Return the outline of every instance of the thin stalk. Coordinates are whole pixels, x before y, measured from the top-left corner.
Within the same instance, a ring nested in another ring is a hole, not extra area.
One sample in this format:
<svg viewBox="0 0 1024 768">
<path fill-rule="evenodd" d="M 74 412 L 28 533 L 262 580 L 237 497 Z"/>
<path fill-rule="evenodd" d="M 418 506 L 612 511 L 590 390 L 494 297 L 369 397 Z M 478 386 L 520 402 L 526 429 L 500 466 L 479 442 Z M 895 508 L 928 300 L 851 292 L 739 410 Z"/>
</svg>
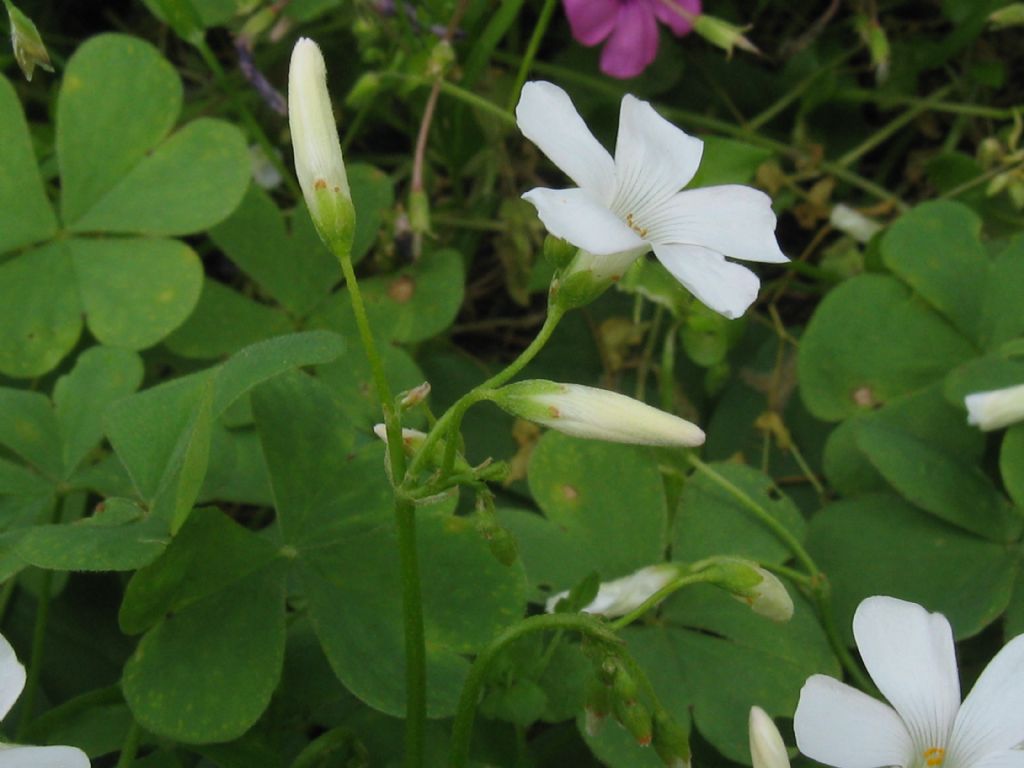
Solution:
<svg viewBox="0 0 1024 768">
<path fill-rule="evenodd" d="M 489 114 L 512 126 L 516 125 L 516 118 L 511 112 L 476 94 L 446 80 L 442 80 L 440 87 L 442 92 L 466 104 Z M 400 72 L 381 72 L 379 74 L 382 80 L 396 80 L 419 87 L 433 86 L 435 81 L 421 76 L 411 75 Z"/>
<path fill-rule="evenodd" d="M 487 392 L 504 384 L 526 366 L 540 351 L 550 338 L 564 314 L 564 310 L 559 310 L 552 305 L 538 334 L 524 351 L 505 368 L 460 398 L 438 419 L 410 464 L 406 481 L 407 486 L 415 481 L 416 476 L 424 468 L 424 464 L 432 454 L 434 447 L 439 439 L 450 436 L 452 424 L 457 425 L 468 408 L 486 397 Z"/>
<path fill-rule="evenodd" d="M 929 111 L 929 106 L 951 90 L 952 86 L 948 85 L 937 90 L 926 99 L 913 105 L 904 112 L 877 131 L 860 144 L 841 156 L 835 163 L 838 167 L 847 167 L 885 141 L 924 112 Z"/>
<path fill-rule="evenodd" d="M 836 101 L 873 102 L 883 109 L 889 106 L 921 106 L 930 111 L 998 120 L 1011 120 L 1016 112 L 1024 110 L 1024 105 L 1007 108 L 999 108 L 965 103 L 942 101 L 933 97 L 919 97 L 884 95 L 880 96 L 877 92 L 868 89 L 850 88 L 839 90 L 835 95 Z"/>
<path fill-rule="evenodd" d="M 520 93 L 534 61 L 537 52 L 549 25 L 557 4 L 557 0 L 547 0 L 542 8 L 536 24 L 520 63 L 513 87 L 510 92 L 507 108 L 509 112 L 513 110 L 519 98 Z"/>
<path fill-rule="evenodd" d="M 799 82 L 785 94 L 764 110 L 745 123 L 748 130 L 756 130 L 770 121 L 803 95 L 819 78 L 828 73 L 834 68 L 852 57 L 856 50 L 851 50 L 843 53 Z"/>
<path fill-rule="evenodd" d="M 373 336 L 363 299 L 350 257 L 346 254 L 338 256 L 352 301 L 352 306 L 362 346 L 370 364 L 378 397 L 381 403 L 386 426 L 388 450 L 393 482 L 400 483 L 405 474 L 405 456 L 399 415 L 395 408 L 394 399 L 384 371 L 383 364 Z"/>
<path fill-rule="evenodd" d="M 398 530 L 402 595 L 406 669 L 406 709 L 405 732 L 406 738 L 404 764 L 405 768 L 422 768 L 426 717 L 426 658 L 422 598 L 416 541 L 415 504 L 410 500 L 396 496 L 395 505 L 395 517 Z"/>
<path fill-rule="evenodd" d="M 664 308 L 659 303 L 656 307 L 648 333 L 647 341 L 643 350 L 637 372 L 635 397 L 641 401 L 645 400 L 647 378 L 650 371 L 653 355 L 664 314 Z"/>
<path fill-rule="evenodd" d="M 470 669 L 461 692 L 452 731 L 449 768 L 466 768 L 469 763 L 470 744 L 477 707 L 489 667 L 505 647 L 511 643 L 531 633 L 553 630 L 575 631 L 605 643 L 620 643 L 617 637 L 599 620 L 585 614 L 544 614 L 530 617 L 500 632 L 477 657 Z"/>
<path fill-rule="evenodd" d="M 133 717 L 121 749 L 116 768 L 130 768 L 134 763 L 138 748 L 141 734 L 141 730 Z"/>
<path fill-rule="evenodd" d="M 853 680 L 863 691 L 877 695 L 878 691 L 873 683 L 861 669 L 845 644 L 836 627 L 832 610 L 830 597 L 827 588 L 815 590 L 817 608 L 828 639 L 842 666 Z"/>
</svg>

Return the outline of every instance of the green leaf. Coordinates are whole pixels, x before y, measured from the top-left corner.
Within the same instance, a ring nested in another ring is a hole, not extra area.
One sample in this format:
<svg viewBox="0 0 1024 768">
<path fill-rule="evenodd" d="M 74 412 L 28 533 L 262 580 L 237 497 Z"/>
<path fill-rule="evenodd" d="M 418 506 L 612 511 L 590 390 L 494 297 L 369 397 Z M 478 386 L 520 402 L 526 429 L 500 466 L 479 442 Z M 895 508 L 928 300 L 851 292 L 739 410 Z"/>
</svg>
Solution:
<svg viewBox="0 0 1024 768">
<path fill-rule="evenodd" d="M 242 735 L 264 712 L 281 674 L 285 646 L 284 571 L 286 565 L 273 545 L 234 523 L 217 510 L 205 510 L 193 516 L 161 558 L 138 572 L 129 584 L 121 611 L 121 623 L 126 632 L 151 626 L 124 669 L 122 689 L 136 720 L 149 731 L 186 743 L 224 742 Z"/>
<path fill-rule="evenodd" d="M 315 543 L 307 532 L 306 541 L 292 543 L 299 550 L 299 569 L 314 624 L 332 668 L 348 689 L 373 708 L 400 717 L 405 710 L 404 653 L 397 535 L 391 522 L 369 526 L 356 524 L 332 539 L 323 538 Z M 498 563 L 470 520 L 421 510 L 417 514 L 429 686 L 427 694 L 428 715 L 437 718 L 453 714 L 469 664 L 464 655 L 478 650 L 503 628 L 520 618 L 525 607 L 525 581 L 521 566 L 506 567 Z M 283 519 L 288 510 L 279 508 Z"/>
<path fill-rule="evenodd" d="M 21 107 L 14 90 L 6 79 L 0 76 L 0 253 L 47 239 L 56 232 L 57 224 L 55 215 L 46 196 L 36 162 L 31 140 Z"/>
<path fill-rule="evenodd" d="M 202 265 L 193 249 L 178 241 L 153 239 L 72 239 L 67 242 L 75 267 L 83 306 L 91 332 L 103 343 L 135 349 L 143 349 L 157 343 L 186 319 L 198 301 L 202 284 Z"/>
<path fill-rule="evenodd" d="M 950 405 L 944 397 L 942 385 L 938 383 L 923 390 L 894 399 L 877 410 L 858 414 L 838 425 L 829 436 L 824 455 L 824 469 L 830 484 L 843 495 L 885 491 L 889 490 L 889 485 L 858 445 L 857 436 L 861 422 L 875 422 L 900 431 L 966 464 L 981 459 L 985 441 L 982 432 L 967 424 L 962 408 Z"/>
<path fill-rule="evenodd" d="M 63 477 L 63 463 L 60 428 L 48 398 L 40 393 L 23 390 L 0 388 L 0 444 L 13 452 L 54 480 Z"/>
<path fill-rule="evenodd" d="M 331 391 L 321 383 L 304 375 L 292 374 L 264 384 L 253 395 L 254 414 L 268 464 L 282 536 L 293 549 L 316 631 L 334 671 L 349 690 L 374 708 L 399 716 L 404 710 L 404 649 L 397 540 L 392 514 L 393 497 L 384 472 L 383 447 L 378 440 L 352 451 L 353 429 Z M 462 655 L 476 650 L 500 629 L 520 617 L 525 606 L 523 569 L 499 565 L 470 521 L 427 507 L 416 511 L 430 686 L 427 704 L 432 717 L 452 714 L 468 664 Z"/>
<path fill-rule="evenodd" d="M 65 243 L 55 242 L 30 251 L 0 265 L 0 373 L 19 378 L 32 378 L 51 371 L 77 343 L 82 327 L 81 309 L 73 263 Z"/>
<path fill-rule="evenodd" d="M 87 349 L 79 356 L 71 372 L 60 378 L 54 387 L 53 400 L 63 446 L 64 476 L 70 475 L 103 436 L 102 418 L 107 407 L 113 402 L 134 392 L 143 380 L 143 363 L 136 353 L 123 349 L 98 346 Z"/>
<path fill-rule="evenodd" d="M 882 257 L 885 264 L 936 309 L 949 319 L 958 330 L 970 339 L 978 339 L 981 314 L 989 267 L 989 259 L 980 240 L 981 220 L 969 207 L 953 201 L 931 201 L 918 206 L 902 216 L 889 228 L 881 242 Z"/>
<path fill-rule="evenodd" d="M 167 136 L 176 121 L 182 102 L 182 86 L 176 71 L 150 43 L 124 35 L 107 34 L 94 37 L 82 44 L 68 62 L 57 103 L 57 148 L 60 162 L 62 195 L 61 210 L 65 223 L 73 226 L 95 206 Z"/>
<path fill-rule="evenodd" d="M 317 373 L 334 391 L 344 411 L 353 424 L 361 428 L 370 428 L 381 421 L 381 407 L 372 369 L 365 354 L 351 355 L 345 362 L 338 361 L 318 368 Z M 378 345 L 382 365 L 393 392 L 399 392 L 413 388 L 426 380 L 424 373 L 405 350 L 389 343 Z M 417 426 L 415 421 L 420 415 L 413 411 L 405 416 L 405 426 Z"/>
<path fill-rule="evenodd" d="M 664 559 L 667 540 L 667 518 L 666 501 L 657 464 L 649 451 L 632 447 L 572 438 L 553 431 L 542 436 L 531 456 L 528 476 L 530 491 L 545 515 L 513 511 L 503 512 L 501 520 L 519 540 L 520 552 L 532 586 L 553 591 L 567 590 L 594 570 L 606 581 L 623 576 Z"/>
<path fill-rule="evenodd" d="M 1006 500 L 978 468 L 964 464 L 961 457 L 949 455 L 896 427 L 873 420 L 864 420 L 857 428 L 857 443 L 875 467 L 898 492 L 914 504 L 944 520 L 980 536 L 1003 542 L 1012 541 L 1020 530 L 1020 518 L 1015 515 Z"/>
<path fill-rule="evenodd" d="M 69 524 L 36 526 L 25 531 L 15 548 L 16 553 L 27 563 L 44 569 L 66 571 L 125 571 L 138 569 L 152 562 L 163 552 L 169 540 L 165 525 L 153 518 L 145 518 L 143 510 L 129 500 L 113 498 L 105 500 L 94 515 Z"/>
<path fill-rule="evenodd" d="M 715 136 L 706 136 L 702 138 L 704 146 L 700 166 L 692 181 L 688 184 L 688 188 L 692 188 L 726 184 L 746 184 L 753 180 L 759 166 L 772 156 L 772 151 L 743 142 Z"/>
<path fill-rule="evenodd" d="M 986 349 L 992 349 L 1024 333 L 1024 236 L 1017 235 L 1006 248 L 999 253 L 991 264 L 985 293 L 981 308 L 982 316 L 983 339 Z"/>
<path fill-rule="evenodd" d="M 359 281 L 370 320 L 376 334 L 398 342 L 413 343 L 428 339 L 445 330 L 453 322 L 462 303 L 465 279 L 461 256 L 454 250 L 445 249 L 425 253 L 420 261 L 387 276 L 378 276 Z M 348 336 L 354 336 L 357 331 L 349 293 L 343 290 L 337 293 L 330 302 L 321 305 L 313 321 L 315 325 L 338 330 Z"/>
<path fill-rule="evenodd" d="M 300 204 L 289 216 L 285 217 L 267 193 L 253 184 L 235 213 L 210 231 L 211 238 L 235 264 L 281 305 L 296 315 L 305 316 L 321 301 L 342 278 L 339 264 L 322 243 L 305 208 Z M 291 233 L 287 230 L 286 223 L 291 223 Z"/>
<path fill-rule="evenodd" d="M 221 358 L 238 349 L 268 338 L 287 333 L 293 328 L 285 314 L 250 299 L 218 282 L 207 278 L 203 283 L 197 305 L 186 321 L 166 338 L 165 343 L 170 350 L 184 357 L 199 359 Z"/>
<path fill-rule="evenodd" d="M 198 232 L 221 221 L 237 207 L 248 185 L 251 172 L 249 156 L 244 137 L 237 128 L 220 120 L 198 119 L 176 132 L 121 179 L 83 215 L 72 223 L 71 230 L 77 232 L 95 231 L 157 235 L 179 235 Z"/>
<path fill-rule="evenodd" d="M 701 471 L 697 471 L 685 483 L 673 527 L 672 560 L 693 561 L 716 555 L 737 555 L 765 563 L 781 563 L 789 559 L 792 554 L 784 544 L 738 500 Z M 789 530 L 798 539 L 803 539 L 806 526 L 803 518 L 793 502 L 777 488 L 771 478 L 752 467 L 729 463 L 715 463 L 708 466 L 746 494 Z"/>
<path fill-rule="evenodd" d="M 901 395 L 921 389 L 942 376 L 951 368 L 976 354 L 972 345 L 896 280 L 887 276 L 865 275 L 845 282 L 829 294 L 818 307 L 801 341 L 798 368 L 802 397 L 811 413 L 824 420 L 839 421 L 863 409 L 872 408 Z"/>
<path fill-rule="evenodd" d="M 948 524 L 890 494 L 873 494 L 834 503 L 822 510 L 811 522 L 807 543 L 809 551 L 830 580 L 838 625 L 849 642 L 852 615 L 859 602 L 870 595 L 890 595 L 917 602 L 949 617 L 958 638 L 972 636 L 996 619 L 1006 608 L 1017 567 L 1015 553 L 1000 544 L 984 540 Z"/>
<path fill-rule="evenodd" d="M 1019 508 L 1024 509 L 1024 424 L 1018 424 L 1009 428 L 1004 435 L 999 456 L 999 465 L 1003 483 L 1007 491 Z"/>
<path fill-rule="evenodd" d="M 109 409 L 106 421 L 107 435 L 129 473 L 141 497 L 149 503 L 153 515 L 162 519 L 175 531 L 185 519 L 201 488 L 207 466 L 213 423 L 235 401 L 253 387 L 291 368 L 327 362 L 336 358 L 344 349 L 342 339 L 331 333 L 316 331 L 279 337 L 247 347 L 222 364 L 202 372 L 171 381 L 121 400 Z"/>
<path fill-rule="evenodd" d="M 356 218 L 351 255 L 353 262 L 357 262 L 365 256 L 375 242 L 385 215 L 394 204 L 394 187 L 390 177 L 372 165 L 358 163 L 347 166 L 347 176 L 356 213 Z M 303 212 L 305 218 L 309 219 L 308 213 Z"/>
</svg>

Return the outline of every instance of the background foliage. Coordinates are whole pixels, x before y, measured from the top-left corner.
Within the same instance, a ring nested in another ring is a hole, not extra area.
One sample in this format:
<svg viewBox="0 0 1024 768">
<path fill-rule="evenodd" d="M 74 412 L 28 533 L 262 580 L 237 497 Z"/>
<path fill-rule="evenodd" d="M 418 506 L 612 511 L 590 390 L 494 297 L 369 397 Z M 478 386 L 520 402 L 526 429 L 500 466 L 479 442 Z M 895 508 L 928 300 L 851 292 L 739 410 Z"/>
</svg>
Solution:
<svg viewBox="0 0 1024 768">
<path fill-rule="evenodd" d="M 80 745 L 98 765 L 114 765 L 125 742 L 138 741 L 138 766 L 394 765 L 400 760 L 404 686 L 397 557 L 382 447 L 369 430 L 380 414 L 339 267 L 318 240 L 291 175 L 287 125 L 279 99 L 296 36 L 314 36 L 326 54 L 358 220 L 354 254 L 392 385 L 399 391 L 430 380 L 435 413 L 523 347 L 540 324 L 551 267 L 539 256 L 543 230 L 521 192 L 563 179 L 516 130 L 510 109 L 525 75 L 563 84 L 600 137 L 611 145 L 620 95 L 634 92 L 706 144 L 697 184 L 752 183 L 772 193 L 788 265 L 763 269 L 760 301 L 743 320 L 727 321 L 698 304 L 652 261 L 637 266 L 616 289 L 563 323 L 528 375 L 619 389 L 698 422 L 709 433 L 702 460 L 801 541 L 830 584 L 834 616 L 822 615 L 798 579 L 793 622 L 774 626 L 715 590 L 687 589 L 623 635 L 666 705 L 693 728 L 697 764 L 747 764 L 746 713 L 753 702 L 787 719 L 805 677 L 817 671 L 839 676 L 853 608 L 871 593 L 910 598 L 950 617 L 970 676 L 1005 639 L 1024 631 L 1021 523 L 1024 506 L 1024 424 L 990 436 L 965 425 L 964 394 L 1024 382 L 1024 175 L 1020 28 L 996 29 L 985 21 L 1001 0 L 895 0 L 839 3 L 706 0 L 705 11 L 744 24 L 764 55 L 726 57 L 699 39 L 662 37 L 660 57 L 643 76 L 623 84 L 598 74 L 597 52 L 574 43 L 557 3 L 536 0 L 387 2 L 196 0 L 193 18 L 177 2 L 21 3 L 43 33 L 58 72 L 22 81 L 6 48 L 0 62 L 0 264 L 0 557 L 2 629 L 31 669 L 29 691 L 6 725 L 21 741 Z M 474 524 L 467 500 L 450 496 L 419 510 L 430 689 L 430 764 L 443 765 L 450 722 L 470 659 L 501 629 L 595 572 L 605 581 L 658 561 L 734 553 L 791 573 L 793 552 L 680 452 L 629 448 L 545 434 L 484 405 L 465 419 L 467 456 L 510 460 L 514 475 L 499 493 L 499 521 L 517 538 L 519 558 L 502 565 Z M 590 738 L 579 719 L 590 662 L 569 637 L 518 643 L 493 668 L 480 709 L 473 756 L 482 766 L 659 765 L 615 725 Z M 865 243 L 829 220 L 837 203 L 856 208 L 883 227 Z M 887 61 L 872 55 L 857 30 L 878 21 L 890 46 Z"/>
</svg>

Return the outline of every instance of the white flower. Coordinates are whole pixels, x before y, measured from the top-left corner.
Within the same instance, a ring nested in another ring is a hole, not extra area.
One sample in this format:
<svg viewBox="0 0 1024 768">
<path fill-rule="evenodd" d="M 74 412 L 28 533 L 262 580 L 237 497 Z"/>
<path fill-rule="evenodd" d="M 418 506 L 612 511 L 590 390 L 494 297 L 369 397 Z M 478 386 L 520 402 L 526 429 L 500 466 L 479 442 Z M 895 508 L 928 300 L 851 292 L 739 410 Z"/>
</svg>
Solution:
<svg viewBox="0 0 1024 768">
<path fill-rule="evenodd" d="M 750 750 L 753 768 L 790 768 L 790 762 L 786 748 L 778 729 L 768 714 L 761 708 L 757 706 L 752 706 L 749 717 L 749 734 Z"/>
<path fill-rule="evenodd" d="M 65 746 L 48 746 L 44 747 L 9 744 L 0 744 L 0 768 L 89 768 L 90 762 L 86 754 L 77 748 Z M 26 680 L 25 669 L 17 660 L 14 650 L 5 638 L 0 634 L 0 720 L 6 716 L 23 690 Z"/>
<path fill-rule="evenodd" d="M 583 612 L 613 617 L 623 616 L 638 608 L 648 599 L 680 576 L 679 567 L 665 563 L 646 567 L 627 576 L 613 581 L 601 583 L 597 594 L 593 601 L 580 610 Z M 558 602 L 569 595 L 569 591 L 556 594 L 547 600 L 546 611 L 553 612 Z"/>
<path fill-rule="evenodd" d="M 968 424 L 978 426 L 981 430 L 988 431 L 999 429 L 1024 419 L 1024 384 L 1007 388 L 970 394 L 965 397 L 965 405 L 968 411 Z"/>
<path fill-rule="evenodd" d="M 516 112 L 519 129 L 577 184 L 578 188 L 559 190 L 536 188 L 522 196 L 534 205 L 548 230 L 583 250 L 578 268 L 591 269 L 597 279 L 617 279 L 632 262 L 651 249 L 664 266 L 701 301 L 727 317 L 739 317 L 757 296 L 759 281 L 752 272 L 724 257 L 771 263 L 786 262 L 774 236 L 776 219 L 768 195 L 749 187 L 731 184 L 679 192 L 695 175 L 701 159 L 703 144 L 662 118 L 649 104 L 630 95 L 623 97 L 614 159 L 592 135 L 565 92 L 549 82 L 532 82 L 525 84 Z"/>
<path fill-rule="evenodd" d="M 526 380 L 502 388 L 489 395 L 494 402 L 513 415 L 535 422 L 572 436 L 630 444 L 678 447 L 693 447 L 703 444 L 705 437 L 703 431 L 692 423 L 622 394 L 588 386 L 540 380 Z"/>
<path fill-rule="evenodd" d="M 871 597 L 860 603 L 853 620 L 854 635 L 866 668 L 890 706 L 823 674 L 811 676 L 803 687 L 793 722 L 799 751 L 819 762 L 838 768 L 878 768 L 884 766 L 918 768 L 1024 768 L 1024 751 L 1013 749 L 1024 740 L 1024 634 L 1009 642 L 986 667 L 962 706 L 952 630 L 944 615 L 927 613 L 920 605 L 888 597 Z"/>
<path fill-rule="evenodd" d="M 308 209 L 321 237 L 337 255 L 338 249 L 350 250 L 354 219 L 354 210 L 329 93 L 326 84 L 326 65 L 317 43 L 302 37 L 294 47 L 290 63 L 288 95 L 289 121 L 296 172 Z"/>
</svg>

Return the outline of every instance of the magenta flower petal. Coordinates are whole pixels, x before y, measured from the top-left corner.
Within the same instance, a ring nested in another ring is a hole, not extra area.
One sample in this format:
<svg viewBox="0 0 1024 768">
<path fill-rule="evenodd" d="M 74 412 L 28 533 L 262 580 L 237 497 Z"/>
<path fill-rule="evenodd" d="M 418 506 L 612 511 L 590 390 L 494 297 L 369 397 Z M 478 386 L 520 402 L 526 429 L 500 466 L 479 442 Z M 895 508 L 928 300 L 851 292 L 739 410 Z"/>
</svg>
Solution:
<svg viewBox="0 0 1024 768">
<path fill-rule="evenodd" d="M 658 45 L 658 26 L 651 0 L 633 0 L 620 7 L 616 25 L 602 52 L 600 67 L 605 74 L 622 79 L 632 78 L 640 74 L 656 57 Z"/>
<path fill-rule="evenodd" d="M 695 17 L 702 12 L 701 0 L 653 0 L 654 12 L 658 20 L 670 27 L 675 35 L 682 36 L 692 31 L 693 23 L 688 17 Z"/>
<path fill-rule="evenodd" d="M 616 26 L 621 4 L 619 0 L 563 0 L 564 9 L 569 22 L 573 36 L 577 41 L 586 46 L 595 46 L 610 35 Z"/>
</svg>

